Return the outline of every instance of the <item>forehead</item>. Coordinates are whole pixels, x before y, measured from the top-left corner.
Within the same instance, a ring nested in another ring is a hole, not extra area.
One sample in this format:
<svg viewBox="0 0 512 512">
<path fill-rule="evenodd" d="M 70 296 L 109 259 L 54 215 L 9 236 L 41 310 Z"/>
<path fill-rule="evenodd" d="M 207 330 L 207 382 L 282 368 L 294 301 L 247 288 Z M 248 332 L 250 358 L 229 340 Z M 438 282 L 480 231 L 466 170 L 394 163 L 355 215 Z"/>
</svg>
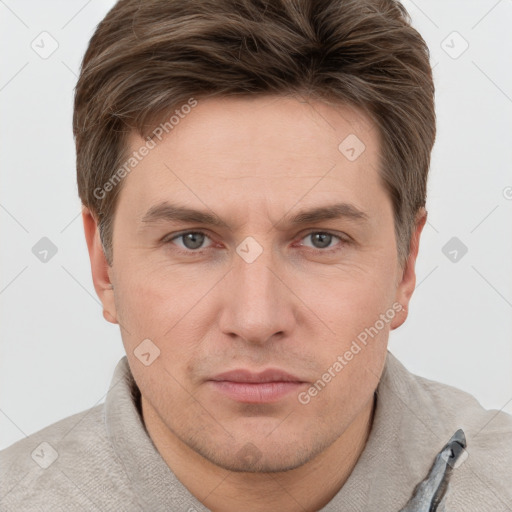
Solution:
<svg viewBox="0 0 512 512">
<path fill-rule="evenodd" d="M 164 120 L 158 137 L 153 137 L 154 147 L 147 152 L 125 179 L 123 195 L 133 208 L 140 208 L 139 217 L 151 207 L 178 195 L 188 203 L 197 205 L 211 201 L 237 204 L 261 209 L 262 201 L 268 206 L 279 203 L 289 210 L 299 200 L 304 207 L 310 202 L 341 200 L 350 198 L 361 206 L 382 191 L 378 176 L 379 157 L 380 153 L 378 131 L 372 121 L 356 108 L 343 105 L 329 105 L 319 101 L 269 96 L 242 98 L 214 98 L 197 101 L 195 107 L 179 110 L 172 121 Z M 139 151 L 148 142 L 133 132 L 129 139 L 129 155 Z"/>
<path fill-rule="evenodd" d="M 221 148 L 229 143 L 232 156 L 252 156 L 261 149 L 262 143 L 268 151 L 277 148 L 284 156 L 289 149 L 296 150 L 298 146 L 315 147 L 320 156 L 335 150 L 349 149 L 350 142 L 342 149 L 338 145 L 348 137 L 353 141 L 358 139 L 356 149 L 361 150 L 363 146 L 372 146 L 378 142 L 378 134 L 373 121 L 358 108 L 343 104 L 328 104 L 319 100 L 277 96 L 251 96 L 247 97 L 224 97 L 194 100 L 194 106 L 190 108 L 191 101 L 178 105 L 174 112 L 162 119 L 159 125 L 155 127 L 151 136 L 153 140 L 161 146 L 171 138 L 177 144 L 200 148 L 206 151 L 212 148 Z M 130 149 L 143 142 L 133 131 L 129 140 Z M 341 151 L 349 160 L 354 161 L 354 155 Z"/>
</svg>

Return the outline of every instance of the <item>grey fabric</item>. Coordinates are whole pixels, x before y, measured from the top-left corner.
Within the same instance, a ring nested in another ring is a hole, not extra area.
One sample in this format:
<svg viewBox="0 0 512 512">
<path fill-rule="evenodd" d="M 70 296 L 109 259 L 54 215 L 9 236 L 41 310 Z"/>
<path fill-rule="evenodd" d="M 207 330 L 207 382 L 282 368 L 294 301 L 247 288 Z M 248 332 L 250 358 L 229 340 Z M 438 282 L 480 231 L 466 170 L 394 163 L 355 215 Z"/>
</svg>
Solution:
<svg viewBox="0 0 512 512">
<path fill-rule="evenodd" d="M 373 426 L 365 448 L 348 480 L 322 512 L 354 511 L 397 512 L 407 503 L 418 483 L 427 475 L 436 455 L 458 428 L 463 428 L 467 441 L 467 458 L 453 472 L 446 502 L 446 511 L 483 512 L 512 511 L 512 417 L 502 412 L 484 410 L 472 396 L 455 388 L 413 375 L 388 351 L 385 369 L 378 388 Z M 204 512 L 208 510 L 180 483 L 158 453 L 146 431 L 139 410 L 139 393 L 129 369 L 127 360 L 124 356 L 117 365 L 105 403 L 57 422 L 0 452 L 0 508 L 1 512 L 22 511 L 146 511 Z"/>
</svg>

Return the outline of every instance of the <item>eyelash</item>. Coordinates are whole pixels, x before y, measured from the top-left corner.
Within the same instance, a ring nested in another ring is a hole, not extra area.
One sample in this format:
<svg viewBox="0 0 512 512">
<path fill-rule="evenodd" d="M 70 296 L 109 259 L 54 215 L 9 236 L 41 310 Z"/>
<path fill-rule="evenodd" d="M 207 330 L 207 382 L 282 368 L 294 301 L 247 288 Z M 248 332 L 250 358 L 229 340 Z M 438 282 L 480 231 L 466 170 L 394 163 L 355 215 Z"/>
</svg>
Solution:
<svg viewBox="0 0 512 512">
<path fill-rule="evenodd" d="M 301 240 L 313 234 L 326 234 L 339 239 L 340 243 L 339 245 L 332 248 L 319 249 L 308 247 L 308 249 L 318 253 L 329 254 L 340 251 L 342 246 L 350 244 L 351 240 L 347 237 L 345 238 L 329 231 L 319 230 L 312 230 L 302 236 Z M 190 230 L 171 236 L 173 237 L 167 236 L 162 239 L 162 243 L 169 244 L 178 239 L 188 234 L 200 234 L 211 239 L 205 231 L 197 230 Z M 194 250 L 190 249 L 182 249 L 177 246 L 177 252 L 190 256 L 202 254 L 210 249 L 208 248 Z"/>
</svg>

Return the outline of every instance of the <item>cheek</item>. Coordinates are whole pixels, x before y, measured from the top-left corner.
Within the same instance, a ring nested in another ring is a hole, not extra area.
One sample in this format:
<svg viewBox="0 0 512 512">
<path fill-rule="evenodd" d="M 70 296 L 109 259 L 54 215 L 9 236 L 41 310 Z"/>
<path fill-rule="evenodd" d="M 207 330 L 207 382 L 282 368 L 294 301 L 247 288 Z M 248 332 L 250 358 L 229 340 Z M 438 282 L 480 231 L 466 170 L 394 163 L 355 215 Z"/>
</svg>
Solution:
<svg viewBox="0 0 512 512">
<path fill-rule="evenodd" d="M 174 367 L 176 361 L 187 361 L 194 353 L 204 333 L 202 329 L 211 314 L 206 296 L 218 278 L 214 275 L 210 280 L 207 273 L 191 272 L 192 268 L 177 272 L 173 267 L 162 269 L 157 265 L 151 269 L 147 264 L 123 268 L 122 277 L 115 282 L 116 305 L 120 322 L 125 328 L 122 334 L 123 342 L 127 352 L 132 352 L 144 339 L 149 339 L 157 345 L 161 353 L 161 359 Z"/>
<path fill-rule="evenodd" d="M 155 286 L 151 281 L 145 280 L 140 280 L 128 277 L 116 284 L 116 304 L 119 304 L 118 308 L 119 312 L 120 320 L 125 324 L 127 331 L 143 335 L 147 337 L 158 337 L 160 334 L 157 329 L 162 317 L 164 311 L 172 310 L 172 304 L 168 303 L 172 295 L 165 293 L 165 289 L 159 286 Z"/>
<path fill-rule="evenodd" d="M 122 327 L 122 340 L 128 357 L 133 357 L 142 341 L 148 339 L 158 348 L 154 351 L 160 356 L 168 349 L 163 341 L 165 332 L 169 330 L 172 337 L 172 327 L 179 320 L 175 317 L 177 294 L 151 279 L 140 278 L 146 274 L 126 271 L 115 285 L 116 306 L 118 314 L 118 319 Z M 138 361 L 134 361 L 134 365 L 138 366 Z"/>
<path fill-rule="evenodd" d="M 329 326 L 334 337 L 348 341 L 377 322 L 381 315 L 391 310 L 390 315 L 393 311 L 392 307 L 396 291 L 396 287 L 394 283 L 394 275 L 388 271 L 377 272 L 373 271 L 363 271 L 350 276 L 342 276 L 338 279 L 333 277 L 328 283 L 324 283 L 323 292 L 319 294 L 319 289 L 310 285 L 308 290 L 314 290 L 314 293 L 308 292 L 304 294 L 304 300 Z"/>
<path fill-rule="evenodd" d="M 324 343 L 318 343 L 315 348 L 315 357 L 321 364 L 319 388 L 326 387 L 319 394 L 317 403 L 319 414 L 323 414 L 322 404 L 328 409 L 328 404 L 333 400 L 340 403 L 340 410 L 351 410 L 359 404 L 364 404 L 370 397 L 378 382 L 386 357 L 388 340 L 391 323 L 397 312 L 393 307 L 394 297 L 394 276 L 389 272 L 383 272 L 382 268 L 371 271 L 367 268 L 355 277 L 331 281 L 321 294 L 310 294 L 310 306 L 329 327 Z"/>
<path fill-rule="evenodd" d="M 160 267 L 154 265 L 153 261 L 148 257 L 137 253 L 132 257 L 121 255 L 116 262 L 115 280 L 116 297 L 122 308 L 122 314 L 126 316 L 125 321 L 143 326 L 154 325 L 154 321 L 159 319 L 163 310 L 172 310 L 172 302 L 177 300 L 177 291 L 181 286 L 171 279 L 171 275 L 165 276 Z"/>
<path fill-rule="evenodd" d="M 364 288 L 360 286 L 351 288 L 346 287 L 337 291 L 337 298 L 326 299 L 318 308 L 321 316 L 330 318 L 329 326 L 334 333 L 330 333 L 328 338 L 315 346 L 314 357 L 318 362 L 318 375 L 311 391 L 314 396 L 311 400 L 317 414 L 327 422 L 334 419 L 328 415 L 334 416 L 335 422 L 342 422 L 356 414 L 368 401 L 377 386 L 386 359 L 388 338 L 392 319 L 397 314 L 389 300 L 370 286 Z"/>
</svg>

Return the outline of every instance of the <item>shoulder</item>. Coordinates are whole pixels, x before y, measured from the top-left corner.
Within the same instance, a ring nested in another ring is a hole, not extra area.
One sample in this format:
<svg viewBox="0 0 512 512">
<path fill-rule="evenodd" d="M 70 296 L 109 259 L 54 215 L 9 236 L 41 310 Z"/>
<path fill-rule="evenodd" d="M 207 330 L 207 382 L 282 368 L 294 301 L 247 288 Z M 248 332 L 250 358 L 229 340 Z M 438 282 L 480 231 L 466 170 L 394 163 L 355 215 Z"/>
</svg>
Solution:
<svg viewBox="0 0 512 512">
<path fill-rule="evenodd" d="M 95 502 L 95 493 L 91 491 L 91 483 L 94 475 L 94 486 L 101 487 L 101 493 L 96 492 L 96 496 L 107 493 L 109 486 L 114 494 L 118 483 L 124 479 L 124 475 L 111 446 L 108 440 L 104 416 L 104 403 L 63 419 L 17 442 L 0 452 L 0 510 L 5 511 L 19 511 L 22 503 L 24 511 L 87 509 L 91 510 L 98 506 Z M 101 506 L 101 510 L 110 510 Z"/>
<path fill-rule="evenodd" d="M 472 434 L 474 445 L 489 449 L 493 448 L 511 452 L 512 446 L 512 416 L 502 410 L 484 408 L 474 396 L 467 392 L 453 386 L 411 374 L 419 387 L 429 398 L 430 405 L 450 424 L 456 424 L 461 428 Z M 498 443 L 499 439 L 506 442 Z"/>
<path fill-rule="evenodd" d="M 464 430 L 467 446 L 465 451 L 452 475 L 448 504 L 448 509 L 461 510 L 508 510 L 512 508 L 512 490 L 509 485 L 512 480 L 512 416 L 500 410 L 485 409 L 474 396 L 458 388 L 409 373 L 411 374 L 410 386 L 415 387 L 416 396 L 421 397 L 420 405 L 432 419 L 430 424 L 444 433 L 446 440 L 459 428 Z"/>
</svg>

